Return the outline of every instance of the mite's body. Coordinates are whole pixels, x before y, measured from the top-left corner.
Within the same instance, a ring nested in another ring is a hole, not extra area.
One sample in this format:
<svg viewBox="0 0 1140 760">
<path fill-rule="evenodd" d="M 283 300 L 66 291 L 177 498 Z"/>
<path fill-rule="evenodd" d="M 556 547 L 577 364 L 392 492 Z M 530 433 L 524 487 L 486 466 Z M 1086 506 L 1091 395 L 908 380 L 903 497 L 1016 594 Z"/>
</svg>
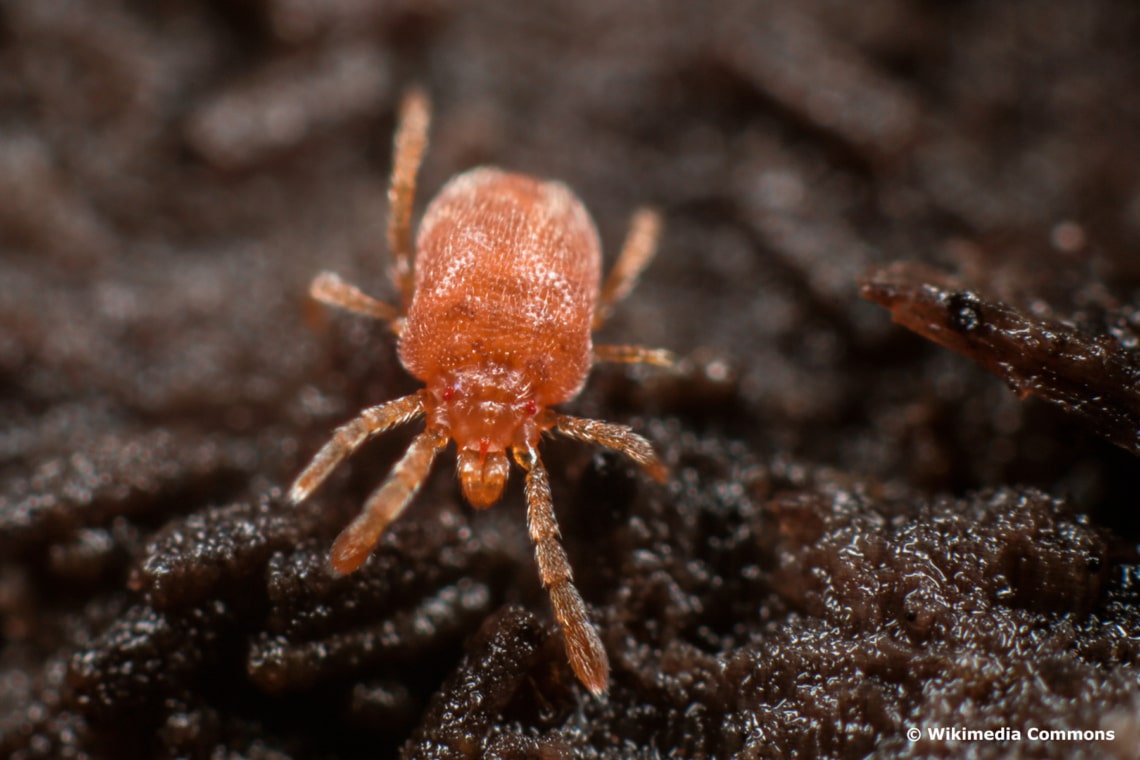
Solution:
<svg viewBox="0 0 1140 760">
<path fill-rule="evenodd" d="M 461 477 L 467 498 L 476 507 L 486 507 L 497 499 L 508 467 L 505 453 L 511 448 L 537 445 L 539 430 L 533 421 L 537 410 L 574 398 L 584 382 L 591 365 L 591 319 L 599 291 L 601 259 L 596 232 L 584 208 L 564 185 L 481 167 L 452 179 L 429 206 L 417 240 L 414 293 L 399 344 L 400 359 L 409 372 L 425 383 L 437 407 L 429 420 L 447 428 L 458 446 Z"/>
<path fill-rule="evenodd" d="M 426 98 L 414 92 L 405 99 L 397 134 L 390 198 L 389 240 L 394 258 L 393 278 L 403 297 L 400 310 L 374 300 L 328 273 L 320 274 L 310 290 L 318 300 L 388 321 L 399 337 L 399 356 L 406 369 L 426 385 L 417 393 L 367 410 L 340 428 L 294 483 L 289 496 L 296 503 L 307 497 L 343 459 L 374 434 L 424 415 L 427 423 L 387 480 L 369 499 L 361 513 L 338 537 L 329 559 L 336 572 L 349 573 L 364 562 L 382 533 L 418 490 L 437 452 L 454 439 L 458 449 L 458 471 L 465 496 L 474 507 L 488 507 L 498 499 L 509 477 L 509 453 L 526 473 L 529 527 L 541 576 L 564 634 L 570 662 L 581 681 L 595 694 L 606 690 L 609 663 L 573 581 L 552 507 L 549 482 L 537 449 L 542 432 L 552 430 L 624 452 L 660 481 L 666 473 L 648 442 L 625 427 L 562 415 L 548 408 L 577 396 L 595 360 L 668 364 L 669 353 L 628 346 L 592 346 L 591 333 L 628 291 L 653 254 L 660 221 L 652 211 L 636 214 L 627 242 L 604 288 L 600 285 L 601 257 L 596 228 L 582 204 L 565 185 L 480 167 L 451 179 L 428 208 L 420 227 L 412 266 L 410 223 L 415 177 L 424 149 L 429 118 Z"/>
</svg>

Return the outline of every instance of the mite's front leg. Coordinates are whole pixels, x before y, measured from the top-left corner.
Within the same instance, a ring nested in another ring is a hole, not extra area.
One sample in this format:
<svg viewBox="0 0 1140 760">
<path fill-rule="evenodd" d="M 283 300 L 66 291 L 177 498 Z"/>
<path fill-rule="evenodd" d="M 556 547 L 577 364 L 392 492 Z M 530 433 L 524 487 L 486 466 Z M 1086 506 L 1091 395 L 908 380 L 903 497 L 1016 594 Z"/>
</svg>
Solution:
<svg viewBox="0 0 1140 760">
<path fill-rule="evenodd" d="M 330 564 L 336 572 L 343 575 L 355 571 L 367 558 L 388 526 L 397 518 L 421 486 L 436 455 L 447 443 L 447 437 L 431 431 L 424 431 L 414 438 L 403 458 L 396 464 L 388 478 L 369 498 L 361 512 L 338 536 L 330 553 Z"/>
<path fill-rule="evenodd" d="M 333 436 L 313 458 L 291 486 L 288 497 L 295 505 L 306 499 L 331 473 L 344 459 L 350 455 L 372 436 L 410 421 L 423 414 L 425 391 L 420 392 L 363 410 L 357 417 L 336 429 Z"/>
<path fill-rule="evenodd" d="M 541 581 L 548 590 L 555 616 L 563 632 L 569 662 L 581 682 L 595 695 L 603 694 L 608 687 L 609 662 L 598 633 L 588 618 L 585 605 L 573 582 L 572 570 L 560 539 L 560 533 L 553 507 L 549 478 L 537 451 L 532 447 L 512 450 L 515 460 L 526 472 L 525 491 L 528 504 L 528 530 L 533 543 Z"/>
</svg>

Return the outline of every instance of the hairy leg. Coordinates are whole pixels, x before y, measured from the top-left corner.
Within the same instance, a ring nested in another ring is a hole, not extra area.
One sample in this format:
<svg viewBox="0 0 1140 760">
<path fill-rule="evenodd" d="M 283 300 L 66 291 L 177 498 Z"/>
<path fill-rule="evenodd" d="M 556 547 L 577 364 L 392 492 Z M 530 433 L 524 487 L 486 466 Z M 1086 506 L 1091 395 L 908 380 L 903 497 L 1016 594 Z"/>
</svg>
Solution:
<svg viewBox="0 0 1140 760">
<path fill-rule="evenodd" d="M 289 500 L 295 504 L 304 500 L 324 481 L 339 464 L 372 436 L 410 421 L 423 414 L 423 391 L 362 410 L 358 416 L 336 429 L 332 437 L 313 458 L 294 482 L 289 491 Z"/>
<path fill-rule="evenodd" d="M 425 93 L 417 88 L 411 88 L 404 96 L 400 106 L 398 127 L 394 140 L 393 164 L 389 187 L 388 245 L 393 258 L 392 279 L 402 297 L 402 312 L 407 310 L 413 291 L 413 248 L 411 232 L 411 218 L 415 196 L 416 178 L 426 148 L 430 117 L 430 103 Z"/>
<path fill-rule="evenodd" d="M 446 445 L 448 438 L 433 431 L 425 431 L 415 437 L 401 460 L 396 464 L 388 478 L 369 498 L 361 512 L 338 536 L 330 553 L 330 563 L 335 572 L 343 575 L 355 571 L 367 558 L 390 523 L 396 519 L 421 486 L 438 451 Z"/>
<path fill-rule="evenodd" d="M 655 366 L 667 368 L 673 367 L 677 360 L 675 355 L 666 349 L 651 349 L 643 346 L 627 345 L 608 345 L 594 345 L 593 350 L 593 358 L 595 362 L 620 363 L 643 363 Z"/>
<path fill-rule="evenodd" d="M 651 209 L 644 208 L 638 210 L 632 218 L 629 231 L 618 259 L 607 277 L 602 289 L 594 315 L 593 326 L 595 330 L 601 327 L 609 316 L 614 306 L 624 298 L 634 287 L 641 273 L 655 255 L 662 222 L 659 213 Z"/>
<path fill-rule="evenodd" d="M 367 295 L 354 286 L 347 283 L 334 273 L 325 271 L 319 274 L 310 285 L 309 295 L 319 302 L 354 313 L 386 321 L 398 336 L 402 330 L 403 320 L 397 309 L 389 304 L 375 299 Z"/>
<path fill-rule="evenodd" d="M 660 461 L 648 440 L 634 432 L 626 426 L 589 419 L 579 418 L 557 413 L 551 413 L 550 422 L 559 433 L 584 442 L 596 443 L 624 454 L 642 467 L 651 477 L 659 482 L 665 482 L 668 472 L 666 466 Z"/>
<path fill-rule="evenodd" d="M 583 684 L 595 695 L 603 694 L 608 688 L 609 662 L 597 632 L 589 620 L 584 602 L 573 583 L 572 570 L 560 539 L 560 533 L 553 507 L 549 478 L 536 449 L 528 448 L 511 450 L 517 462 L 526 472 L 525 491 L 528 504 L 528 530 L 535 547 L 535 554 L 541 580 L 549 592 L 555 616 L 564 634 L 567 656 L 574 671 Z"/>
</svg>

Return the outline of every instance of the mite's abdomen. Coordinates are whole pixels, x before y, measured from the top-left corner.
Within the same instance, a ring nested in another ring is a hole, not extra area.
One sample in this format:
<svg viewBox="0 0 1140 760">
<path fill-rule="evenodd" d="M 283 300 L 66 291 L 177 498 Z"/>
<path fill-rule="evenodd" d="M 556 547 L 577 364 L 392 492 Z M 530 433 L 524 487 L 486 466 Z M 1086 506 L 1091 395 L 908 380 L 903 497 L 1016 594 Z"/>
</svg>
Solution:
<svg viewBox="0 0 1140 760">
<path fill-rule="evenodd" d="M 591 323 L 599 289 L 601 258 L 596 229 L 583 205 L 565 185 L 479 167 L 451 179 L 429 206 L 418 231 L 414 291 L 399 345 L 400 359 L 412 375 L 429 384 L 458 373 L 520 371 L 532 381 L 536 399 L 543 405 L 556 404 L 575 396 L 584 381 L 591 365 Z"/>
</svg>

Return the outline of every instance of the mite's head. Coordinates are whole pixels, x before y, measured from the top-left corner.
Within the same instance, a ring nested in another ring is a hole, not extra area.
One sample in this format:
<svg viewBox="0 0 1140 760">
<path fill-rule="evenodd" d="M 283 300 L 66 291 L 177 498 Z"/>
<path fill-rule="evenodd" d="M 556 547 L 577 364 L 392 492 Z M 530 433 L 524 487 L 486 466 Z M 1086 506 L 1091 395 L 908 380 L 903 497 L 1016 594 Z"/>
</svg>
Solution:
<svg viewBox="0 0 1140 760">
<path fill-rule="evenodd" d="M 509 464 L 505 450 L 499 450 L 482 452 L 479 448 L 461 448 L 458 453 L 458 473 L 465 497 L 471 505 L 477 508 L 487 508 L 499 499 L 508 479 L 509 471 Z"/>
<path fill-rule="evenodd" d="M 488 507 L 500 498 L 509 476 L 508 450 L 513 446 L 525 443 L 528 437 L 527 431 L 539 408 L 527 388 L 510 382 L 508 378 L 498 376 L 454 379 L 436 393 L 439 415 L 458 447 L 458 473 L 465 497 L 476 508 Z"/>
</svg>

